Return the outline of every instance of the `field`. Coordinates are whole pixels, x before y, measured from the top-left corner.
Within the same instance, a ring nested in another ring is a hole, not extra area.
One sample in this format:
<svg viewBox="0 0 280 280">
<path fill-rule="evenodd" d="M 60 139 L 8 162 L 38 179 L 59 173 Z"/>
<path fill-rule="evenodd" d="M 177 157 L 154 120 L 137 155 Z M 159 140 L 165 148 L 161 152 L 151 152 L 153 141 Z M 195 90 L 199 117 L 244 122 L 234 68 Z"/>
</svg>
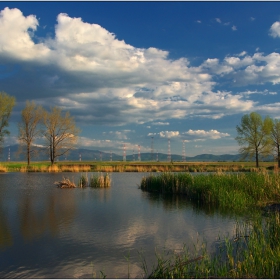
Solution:
<svg viewBox="0 0 280 280">
<path fill-rule="evenodd" d="M 28 168 L 26 162 L 0 162 L 0 172 L 88 172 L 154 172 L 235 172 L 240 171 L 245 172 L 265 170 L 277 170 L 277 166 L 275 162 L 261 162 L 259 169 L 255 169 L 255 162 L 171 162 L 154 162 L 146 161 L 148 162 L 126 161 L 127 162 L 119 161 L 68 161 L 58 162 L 51 166 L 50 162 L 45 162 L 42 161 L 38 162 L 32 162 Z"/>
</svg>

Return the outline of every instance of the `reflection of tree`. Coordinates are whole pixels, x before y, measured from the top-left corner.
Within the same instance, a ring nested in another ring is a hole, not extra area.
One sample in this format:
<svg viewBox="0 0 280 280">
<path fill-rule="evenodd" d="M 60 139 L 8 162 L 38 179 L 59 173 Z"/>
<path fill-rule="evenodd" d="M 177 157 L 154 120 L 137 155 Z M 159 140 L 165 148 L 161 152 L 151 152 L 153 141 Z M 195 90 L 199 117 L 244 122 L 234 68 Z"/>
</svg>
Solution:
<svg viewBox="0 0 280 280">
<path fill-rule="evenodd" d="M 13 245 L 13 239 L 7 222 L 5 213 L 2 207 L 2 204 L 0 200 L 0 247 L 11 246 Z"/>
<path fill-rule="evenodd" d="M 20 223 L 20 229 L 22 234 L 24 238 L 30 240 L 34 238 L 38 237 L 42 235 L 47 231 L 51 232 L 53 236 L 57 235 L 61 230 L 67 230 L 72 222 L 74 218 L 75 210 L 75 201 L 74 194 L 71 190 L 69 191 L 64 191 L 60 192 L 52 193 L 45 197 L 43 193 L 41 197 L 37 198 L 34 196 L 30 196 L 26 193 L 21 199 L 21 203 L 19 207 Z"/>
</svg>

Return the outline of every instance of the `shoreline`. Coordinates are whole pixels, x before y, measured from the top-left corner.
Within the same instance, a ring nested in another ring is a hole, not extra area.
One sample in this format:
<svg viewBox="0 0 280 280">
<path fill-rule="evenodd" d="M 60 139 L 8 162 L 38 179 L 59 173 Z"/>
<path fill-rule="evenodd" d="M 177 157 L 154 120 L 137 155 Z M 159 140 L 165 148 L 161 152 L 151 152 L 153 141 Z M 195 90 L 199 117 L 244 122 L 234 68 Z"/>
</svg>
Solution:
<svg viewBox="0 0 280 280">
<path fill-rule="evenodd" d="M 259 168 L 255 168 L 255 162 L 142 162 L 130 161 L 132 162 L 115 161 L 99 162 L 93 161 L 71 162 L 72 161 L 57 162 L 52 166 L 50 162 L 42 161 L 34 161 L 28 167 L 26 162 L 0 162 L 0 172 L 247 172 L 270 171 L 278 172 L 277 162 L 261 162 Z"/>
</svg>

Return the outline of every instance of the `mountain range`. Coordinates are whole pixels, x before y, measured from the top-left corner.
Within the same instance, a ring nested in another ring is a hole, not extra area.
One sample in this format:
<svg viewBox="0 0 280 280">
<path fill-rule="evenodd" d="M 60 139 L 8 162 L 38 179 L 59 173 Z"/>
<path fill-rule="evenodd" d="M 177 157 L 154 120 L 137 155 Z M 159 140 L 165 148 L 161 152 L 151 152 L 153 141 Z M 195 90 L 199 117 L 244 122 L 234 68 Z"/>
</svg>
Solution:
<svg viewBox="0 0 280 280">
<path fill-rule="evenodd" d="M 124 156 L 113 153 L 102 152 L 98 150 L 93 150 L 81 148 L 72 150 L 67 156 L 60 157 L 58 161 L 79 161 L 80 159 L 83 161 L 110 161 L 112 157 L 112 161 L 122 161 Z M 196 162 L 203 161 L 207 162 L 214 161 L 240 161 L 240 155 L 236 154 L 237 155 L 225 154 L 221 155 L 205 154 L 201 154 L 192 157 L 186 156 L 186 161 L 191 162 Z M 19 145 L 13 145 L 6 147 L 2 148 L 2 151 L 0 155 L 0 161 L 26 161 L 25 153 L 19 153 Z M 152 157 L 153 157 L 153 161 L 167 161 L 169 155 L 162 153 L 154 153 L 153 156 L 150 153 L 141 153 L 141 161 L 152 161 Z M 36 157 L 32 157 L 32 161 L 47 161 L 48 159 L 45 148 L 37 147 L 38 153 Z M 136 153 L 132 155 L 126 155 L 126 161 L 138 161 L 138 154 Z M 172 161 L 182 161 L 182 155 L 172 154 L 171 157 Z"/>
</svg>

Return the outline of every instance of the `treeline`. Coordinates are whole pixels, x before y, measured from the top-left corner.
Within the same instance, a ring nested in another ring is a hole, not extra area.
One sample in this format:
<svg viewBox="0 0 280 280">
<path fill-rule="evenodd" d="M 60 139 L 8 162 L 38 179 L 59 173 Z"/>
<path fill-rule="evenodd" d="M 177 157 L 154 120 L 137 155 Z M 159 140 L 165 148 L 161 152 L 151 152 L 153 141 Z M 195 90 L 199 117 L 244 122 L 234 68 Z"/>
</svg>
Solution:
<svg viewBox="0 0 280 280">
<path fill-rule="evenodd" d="M 76 127 L 74 119 L 69 112 L 63 113 L 61 109 L 57 107 L 52 107 L 49 112 L 40 105 L 35 104 L 35 102 L 26 101 L 26 106 L 21 112 L 21 120 L 18 124 L 18 139 L 21 146 L 26 154 L 27 162 L 30 165 L 32 155 L 34 155 L 37 151 L 34 145 L 36 140 L 44 140 L 44 146 L 51 162 L 52 165 L 58 157 L 67 154 L 76 144 L 78 139 L 79 129 Z M 5 136 L 9 135 L 9 131 L 7 130 L 9 117 L 15 104 L 15 98 L 4 92 L 0 92 L 0 144 L 3 144 Z"/>
<path fill-rule="evenodd" d="M 57 107 L 53 107 L 48 111 L 33 101 L 27 101 L 25 107 L 21 112 L 21 120 L 18 124 L 18 138 L 19 142 L 25 151 L 28 165 L 30 165 L 31 157 L 36 151 L 34 144 L 37 139 L 44 139 L 45 146 L 52 165 L 57 158 L 66 154 L 76 145 L 78 139 L 79 129 L 76 127 L 74 119 L 69 112 L 63 113 L 61 109 Z M 278 163 L 278 167 L 280 167 L 280 119 L 273 119 L 268 116 L 263 119 L 260 114 L 253 112 L 243 116 L 240 125 L 236 125 L 237 133 L 236 140 L 240 147 L 239 152 L 244 158 L 255 159 L 256 167 L 259 167 L 259 160 L 263 157 L 274 155 Z M 15 98 L 9 95 L 4 92 L 0 92 L 0 145 L 3 144 L 5 136 L 9 135 L 7 128 L 10 115 L 15 104 Z"/>
<path fill-rule="evenodd" d="M 244 115 L 241 120 L 241 124 L 236 126 L 238 136 L 235 138 L 237 141 L 240 147 L 239 151 L 243 158 L 254 158 L 256 163 L 256 167 L 259 167 L 259 160 L 263 157 L 273 154 L 278 163 L 278 167 L 280 167 L 280 119 L 272 119 L 271 117 L 267 116 L 263 119 L 259 113 L 253 112 L 252 113 Z"/>
</svg>

